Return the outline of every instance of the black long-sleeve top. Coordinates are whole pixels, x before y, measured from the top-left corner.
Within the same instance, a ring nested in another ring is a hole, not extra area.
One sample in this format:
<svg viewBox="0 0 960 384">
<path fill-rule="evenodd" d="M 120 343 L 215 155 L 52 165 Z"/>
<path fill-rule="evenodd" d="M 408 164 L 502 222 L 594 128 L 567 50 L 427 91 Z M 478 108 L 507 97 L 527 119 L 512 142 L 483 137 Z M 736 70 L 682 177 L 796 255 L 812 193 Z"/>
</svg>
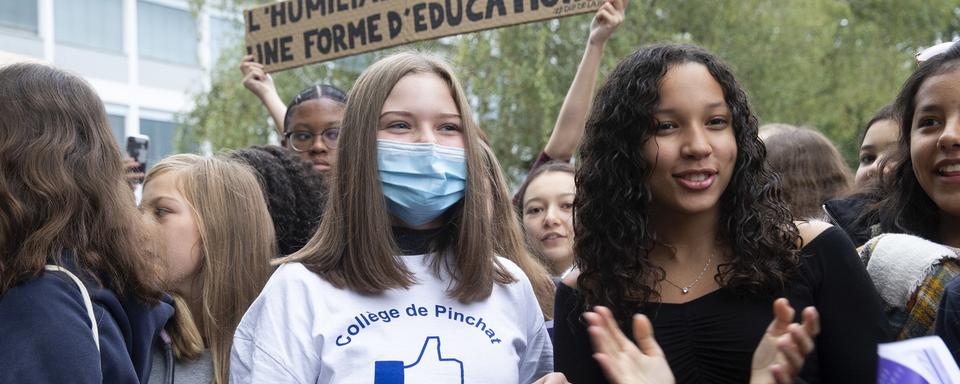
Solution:
<svg viewBox="0 0 960 384">
<path fill-rule="evenodd" d="M 877 344 L 888 340 L 887 324 L 882 311 L 881 301 L 850 240 L 840 229 L 831 226 L 802 249 L 800 272 L 793 278 L 785 295 L 796 310 L 799 322 L 802 309 L 814 305 L 820 313 L 821 332 L 815 341 L 815 350 L 807 358 L 800 377 L 810 383 L 876 383 Z M 713 292 L 684 304 L 648 303 L 636 311 L 649 317 L 654 328 L 654 335 L 663 350 L 678 383 L 746 383 L 749 379 L 753 352 L 773 318 L 772 303 L 774 299 L 739 295 L 731 289 L 721 288 Z M 575 289 L 561 283 L 556 295 L 555 318 L 555 370 L 564 373 L 571 383 L 606 383 L 593 354 L 586 328 L 580 317 L 584 305 L 583 300 Z M 631 326 L 622 330 L 632 339 Z"/>
</svg>

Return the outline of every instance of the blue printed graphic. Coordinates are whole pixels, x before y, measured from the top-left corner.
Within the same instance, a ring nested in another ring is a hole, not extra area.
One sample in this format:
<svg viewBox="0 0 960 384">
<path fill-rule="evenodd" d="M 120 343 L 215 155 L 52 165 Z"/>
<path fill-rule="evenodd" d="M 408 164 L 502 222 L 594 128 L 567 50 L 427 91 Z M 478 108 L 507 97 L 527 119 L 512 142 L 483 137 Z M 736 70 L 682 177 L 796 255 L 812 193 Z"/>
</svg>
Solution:
<svg viewBox="0 0 960 384">
<path fill-rule="evenodd" d="M 415 361 L 410 364 L 405 364 L 401 361 L 375 361 L 374 384 L 405 384 L 408 379 L 410 383 L 439 383 L 436 378 L 451 378 L 453 384 L 464 384 L 464 373 L 463 362 L 457 358 L 444 357 L 441 350 L 441 344 L 439 336 L 428 336 L 425 341 Z"/>
<path fill-rule="evenodd" d="M 881 358 L 879 364 L 878 378 L 877 383 L 880 384 L 930 384 L 927 380 L 916 371 L 895 361 L 884 358 Z"/>
</svg>

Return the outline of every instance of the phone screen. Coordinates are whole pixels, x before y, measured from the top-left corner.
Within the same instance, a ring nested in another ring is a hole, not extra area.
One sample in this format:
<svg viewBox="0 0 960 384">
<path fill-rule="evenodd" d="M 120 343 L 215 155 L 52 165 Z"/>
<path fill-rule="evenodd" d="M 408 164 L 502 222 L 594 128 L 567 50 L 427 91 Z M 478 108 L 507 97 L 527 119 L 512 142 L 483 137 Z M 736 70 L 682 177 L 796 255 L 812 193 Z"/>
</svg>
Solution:
<svg viewBox="0 0 960 384">
<path fill-rule="evenodd" d="M 135 172 L 144 173 L 146 169 L 149 143 L 149 138 L 145 136 L 142 135 L 138 136 L 127 136 L 127 154 L 133 159 L 139 163 L 139 166 L 134 170 Z"/>
</svg>

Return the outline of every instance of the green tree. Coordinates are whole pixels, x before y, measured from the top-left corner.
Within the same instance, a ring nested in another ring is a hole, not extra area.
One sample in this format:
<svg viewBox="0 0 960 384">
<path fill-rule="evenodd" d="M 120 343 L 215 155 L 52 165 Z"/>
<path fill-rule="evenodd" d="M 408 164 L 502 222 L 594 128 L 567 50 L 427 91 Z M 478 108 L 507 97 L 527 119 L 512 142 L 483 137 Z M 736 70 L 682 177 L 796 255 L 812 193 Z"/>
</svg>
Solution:
<svg viewBox="0 0 960 384">
<path fill-rule="evenodd" d="M 814 126 L 836 142 L 851 164 L 855 163 L 859 132 L 872 113 L 893 99 L 901 84 L 914 68 L 915 50 L 960 34 L 960 7 L 955 0 L 932 0 L 908 4 L 893 0 L 808 0 L 678 1 L 634 0 L 627 10 L 627 19 L 607 46 L 602 74 L 638 47 L 655 42 L 678 42 L 702 45 L 730 63 L 746 89 L 762 123 L 775 122 Z M 414 44 L 414 48 L 442 52 L 459 71 L 481 127 L 488 133 L 500 161 L 515 183 L 521 179 L 529 162 L 545 144 L 582 53 L 592 15 L 588 14 L 470 34 L 433 42 Z M 242 87 L 238 64 L 241 42 L 233 55 L 226 55 L 216 68 L 210 91 L 196 95 L 196 108 L 183 116 L 183 138 L 209 141 L 215 149 L 235 148 L 265 142 L 269 134 L 268 117 L 256 98 Z M 290 70 L 273 75 L 282 99 L 289 100 L 300 89 L 315 82 L 328 82 L 347 89 L 364 67 L 393 49 Z"/>
</svg>

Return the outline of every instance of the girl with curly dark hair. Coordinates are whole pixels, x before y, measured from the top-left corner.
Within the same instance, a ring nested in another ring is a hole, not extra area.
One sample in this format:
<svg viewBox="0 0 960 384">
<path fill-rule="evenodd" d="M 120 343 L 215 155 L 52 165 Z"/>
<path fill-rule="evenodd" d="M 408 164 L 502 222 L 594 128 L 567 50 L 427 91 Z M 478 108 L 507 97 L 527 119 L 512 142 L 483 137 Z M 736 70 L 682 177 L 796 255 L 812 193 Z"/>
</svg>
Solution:
<svg viewBox="0 0 960 384">
<path fill-rule="evenodd" d="M 786 297 L 794 309 L 816 306 L 821 315 L 822 332 L 815 338 L 816 352 L 808 357 L 799 376 L 810 382 L 876 382 L 876 344 L 886 337 L 879 299 L 849 239 L 841 231 L 821 222 L 794 223 L 780 195 L 777 177 L 765 168 L 765 150 L 757 135 L 757 119 L 731 70 L 715 56 L 695 46 L 655 45 L 641 49 L 621 61 L 598 92 L 587 126 L 577 174 L 578 194 L 575 204 L 575 261 L 581 273 L 567 277 L 557 291 L 555 334 L 555 368 L 574 382 L 601 382 L 604 377 L 591 355 L 590 340 L 580 314 L 595 306 L 607 306 L 628 335 L 627 322 L 635 312 L 649 317 L 677 382 L 745 382 L 750 378 L 771 381 L 782 358 L 753 352 L 774 316 L 770 309 L 776 297 Z"/>
<path fill-rule="evenodd" d="M 231 157 L 247 164 L 258 174 L 276 232 L 276 239 L 279 255 L 284 256 L 291 254 L 302 248 L 314 233 L 322 217 L 327 195 L 324 175 L 313 171 L 309 162 L 303 160 L 294 152 L 283 147 L 269 146 L 254 146 L 230 152 Z"/>
</svg>

